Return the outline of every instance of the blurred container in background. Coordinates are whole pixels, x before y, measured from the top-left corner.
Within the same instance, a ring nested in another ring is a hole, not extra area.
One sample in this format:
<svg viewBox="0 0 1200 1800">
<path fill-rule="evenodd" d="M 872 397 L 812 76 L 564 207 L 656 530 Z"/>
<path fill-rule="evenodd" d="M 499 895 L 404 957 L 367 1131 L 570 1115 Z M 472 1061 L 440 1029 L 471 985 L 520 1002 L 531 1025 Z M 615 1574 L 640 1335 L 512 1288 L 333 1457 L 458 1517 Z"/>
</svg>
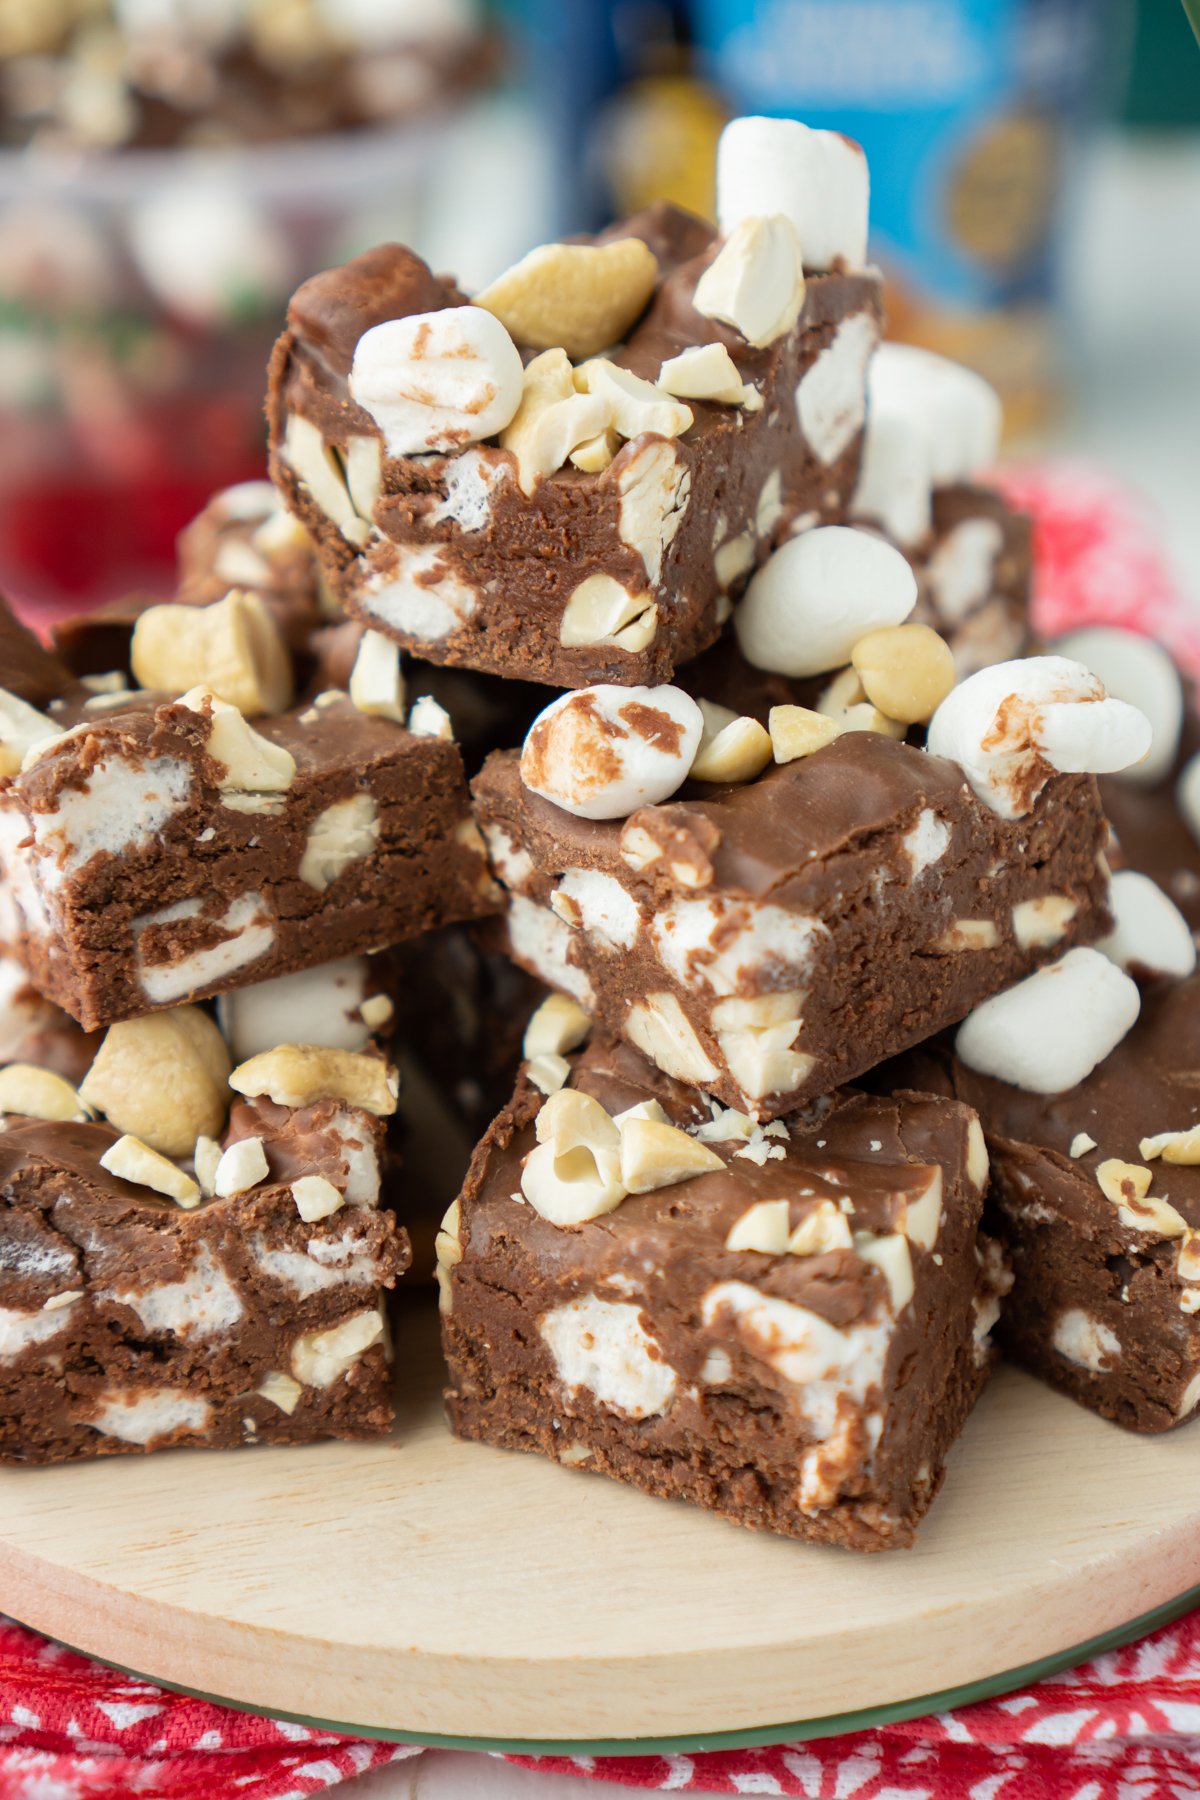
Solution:
<svg viewBox="0 0 1200 1800">
<path fill-rule="evenodd" d="M 450 258 L 465 239 L 500 263 L 524 249 L 540 223 L 539 158 L 525 116 L 495 109 L 490 84 L 504 61 L 504 42 L 482 0 L 0 0 L 0 584 L 20 599 L 49 607 L 170 582 L 176 532 L 218 486 L 262 472 L 264 366 L 287 296 L 299 279 L 385 237 L 415 242 Z M 472 175 L 487 144 L 538 215 L 491 204 Z"/>
<path fill-rule="evenodd" d="M 717 78 L 735 110 L 796 115 L 812 125 L 839 129 L 862 142 L 870 163 L 872 250 L 887 272 L 889 331 L 974 365 L 1002 391 L 1010 429 L 1040 423 L 1057 398 L 1063 361 L 1056 314 L 1059 257 L 1081 143 L 1090 122 L 1116 99 L 1125 61 L 1128 14 L 1110 0 L 694 0 L 694 27 L 701 66 Z"/>
</svg>

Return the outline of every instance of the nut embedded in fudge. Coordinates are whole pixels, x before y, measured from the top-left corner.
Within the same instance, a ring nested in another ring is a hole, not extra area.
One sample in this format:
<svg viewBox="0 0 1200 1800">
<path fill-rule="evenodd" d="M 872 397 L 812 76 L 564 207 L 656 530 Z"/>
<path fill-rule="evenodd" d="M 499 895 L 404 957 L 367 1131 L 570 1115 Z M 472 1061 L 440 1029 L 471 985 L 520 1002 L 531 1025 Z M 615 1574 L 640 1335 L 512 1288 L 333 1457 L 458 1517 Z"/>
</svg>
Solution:
<svg viewBox="0 0 1200 1800">
<path fill-rule="evenodd" d="M 56 738 L 71 714 L 41 721 L 25 769 L 0 786 L 0 941 L 22 962 L 37 989 L 89 1028 L 406 938 L 436 925 L 486 914 L 495 906 L 455 744 L 359 711 L 346 696 L 248 725 L 237 710 L 198 690 L 172 701 L 153 695 L 97 696 L 76 707 L 80 722 Z"/>
<path fill-rule="evenodd" d="M 274 478 L 317 542 L 331 587 L 347 611 L 429 659 L 573 688 L 594 681 L 657 682 L 712 641 L 748 574 L 790 530 L 841 514 L 857 479 L 867 362 L 879 334 L 879 279 L 839 253 L 834 263 L 821 262 L 785 216 L 728 219 L 723 237 L 693 217 L 659 206 L 590 242 L 544 246 L 493 283 L 473 305 L 405 249 L 387 245 L 303 284 L 271 363 L 269 403 Z M 805 183 L 825 176 L 803 160 L 787 169 L 799 203 Z M 866 169 L 860 152 L 847 150 L 849 173 L 865 204 Z M 736 138 L 720 149 L 726 166 L 745 155 Z M 831 134 L 809 133 L 814 157 Z"/>
<path fill-rule="evenodd" d="M 525 1080 L 480 1145 L 462 1195 L 445 1221 L 438 1245 L 451 1424 L 460 1435 L 608 1474 L 658 1496 L 687 1499 L 747 1526 L 873 1551 L 907 1543 L 942 1482 L 944 1461 L 984 1382 L 1001 1270 L 976 1244 L 987 1162 L 978 1122 L 965 1106 L 912 1093 L 882 1099 L 839 1093 L 765 1129 L 666 1078 L 629 1045 L 599 1039 L 575 1060 L 568 1085 L 547 1099 Z"/>
<path fill-rule="evenodd" d="M 1008 1248 L 1015 1278 L 999 1332 L 1006 1354 L 1083 1405 L 1133 1430 L 1158 1433 L 1194 1416 L 1200 1404 L 1200 1093 L 1192 1073 L 1200 1066 L 1200 976 L 1146 992 L 1136 1024 L 1084 1079 L 1062 1092 L 1039 1093 L 979 1072 L 949 1051 L 921 1051 L 878 1073 L 882 1081 L 910 1079 L 960 1098 L 980 1112 L 991 1154 L 990 1227 Z M 1050 993 L 1041 1029 L 1062 1034 L 1061 1003 Z"/>
<path fill-rule="evenodd" d="M 20 1117 L 10 1111 L 0 1148 L 0 1461 L 29 1463 L 178 1446 L 218 1446 L 382 1435 L 392 1423 L 391 1375 L 382 1297 L 409 1263 L 408 1239 L 391 1213 L 377 1208 L 382 1121 L 367 1110 L 328 1098 L 288 1108 L 263 1098 L 235 1104 L 223 1145 L 212 1144 L 217 1195 L 206 1199 L 186 1172 L 104 1123 Z"/>
<path fill-rule="evenodd" d="M 980 1000 L 1074 943 L 1089 941 L 1108 928 L 1105 829 L 1094 780 L 1085 776 L 1055 776 L 1026 817 L 1007 821 L 973 795 L 957 765 L 876 733 L 854 732 L 738 786 L 689 785 L 677 798 L 618 820 L 580 819 L 526 787 L 516 753 L 493 756 L 474 784 L 476 811 L 498 876 L 510 891 L 508 930 L 512 953 L 532 974 L 574 996 L 609 1028 L 635 1041 L 665 1070 L 763 1118 L 778 1116 L 961 1017 Z"/>
</svg>

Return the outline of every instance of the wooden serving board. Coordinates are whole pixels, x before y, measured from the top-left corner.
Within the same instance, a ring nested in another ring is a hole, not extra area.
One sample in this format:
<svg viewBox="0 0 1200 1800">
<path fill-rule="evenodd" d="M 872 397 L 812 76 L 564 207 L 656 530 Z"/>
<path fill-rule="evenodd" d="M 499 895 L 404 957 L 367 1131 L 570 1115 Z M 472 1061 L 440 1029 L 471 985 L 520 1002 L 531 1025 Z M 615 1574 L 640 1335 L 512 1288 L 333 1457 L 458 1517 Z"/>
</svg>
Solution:
<svg viewBox="0 0 1200 1800">
<path fill-rule="evenodd" d="M 946 1485 L 913 1551 L 864 1558 L 751 1533 L 681 1505 L 652 1500 L 595 1476 L 453 1440 L 442 1421 L 433 1311 L 418 1303 L 403 1321 L 396 1352 L 403 1407 L 395 1438 L 384 1444 L 115 1458 L 60 1468 L 0 1471 L 1 1608 L 45 1633 L 131 1670 L 247 1705 L 371 1730 L 492 1741 L 696 1740 L 905 1703 L 989 1679 L 1085 1644 L 1200 1586 L 1200 1427 L 1157 1439 L 1133 1439 L 1009 1369 L 993 1382 L 952 1458 Z"/>
</svg>

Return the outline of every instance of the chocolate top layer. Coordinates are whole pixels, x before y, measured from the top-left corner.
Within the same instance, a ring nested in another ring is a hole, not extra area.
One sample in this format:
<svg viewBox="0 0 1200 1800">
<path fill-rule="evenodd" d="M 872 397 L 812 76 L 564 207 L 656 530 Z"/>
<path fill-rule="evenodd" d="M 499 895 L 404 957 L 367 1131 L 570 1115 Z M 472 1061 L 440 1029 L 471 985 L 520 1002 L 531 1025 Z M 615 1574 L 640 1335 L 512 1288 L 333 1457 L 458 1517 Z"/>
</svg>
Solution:
<svg viewBox="0 0 1200 1800">
<path fill-rule="evenodd" d="M 875 835 L 892 834 L 925 807 L 947 811 L 960 805 L 966 784 L 959 765 L 874 733 L 846 733 L 813 755 L 771 767 L 754 782 L 719 787 L 689 782 L 669 804 L 673 825 L 689 828 L 708 847 L 715 827 L 719 839 L 711 851 L 714 888 L 760 900 L 785 883 L 852 847 L 861 852 Z M 554 837 L 562 846 L 561 867 L 616 859 L 623 822 L 582 820 L 526 789 L 520 778 L 518 752 L 506 752 L 490 757 L 476 783 L 478 791 L 503 795 L 510 809 L 518 804 L 535 830 Z M 1035 811 L 1054 805 L 1070 806 L 1095 792 L 1091 776 L 1058 776 L 1046 789 Z"/>
<path fill-rule="evenodd" d="M 467 1187 L 478 1199 L 467 1215 L 472 1247 L 486 1254 L 475 1233 L 509 1229 L 519 1203 L 522 1230 L 550 1279 L 577 1264 L 593 1284 L 605 1269 L 627 1271 L 633 1244 L 638 1261 L 658 1270 L 669 1268 L 686 1290 L 724 1279 L 745 1280 L 751 1267 L 756 1288 L 807 1306 L 841 1327 L 868 1313 L 887 1290 L 882 1274 L 849 1248 L 814 1256 L 768 1257 L 724 1248 L 729 1230 L 749 1207 L 762 1201 L 786 1199 L 792 1229 L 823 1202 L 851 1200 L 851 1229 L 879 1235 L 902 1230 L 907 1207 L 927 1192 L 934 1168 L 945 1171 L 948 1204 L 965 1170 L 970 1111 L 952 1101 L 906 1092 L 879 1099 L 843 1089 L 782 1122 L 786 1131 L 763 1138 L 768 1154 L 761 1163 L 744 1155 L 745 1139 L 708 1142 L 726 1167 L 646 1194 L 627 1196 L 616 1211 L 570 1230 L 552 1225 L 519 1201 L 521 1164 L 536 1142 L 533 1122 L 543 1103 L 543 1096 L 523 1081 L 510 1109 L 500 1116 L 477 1152 Z M 657 1100 L 674 1125 L 695 1127 L 712 1116 L 705 1097 L 663 1075 L 628 1043 L 598 1038 L 576 1059 L 568 1084 L 595 1098 L 612 1116 L 647 1099 Z"/>
</svg>

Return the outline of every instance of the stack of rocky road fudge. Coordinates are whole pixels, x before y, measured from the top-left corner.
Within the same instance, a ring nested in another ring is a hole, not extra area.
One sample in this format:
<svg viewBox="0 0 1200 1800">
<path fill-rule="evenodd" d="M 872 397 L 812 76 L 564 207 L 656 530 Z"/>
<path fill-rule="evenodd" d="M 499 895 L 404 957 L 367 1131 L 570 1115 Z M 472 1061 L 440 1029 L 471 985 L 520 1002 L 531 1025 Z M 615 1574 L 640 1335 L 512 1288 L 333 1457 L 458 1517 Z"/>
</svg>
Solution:
<svg viewBox="0 0 1200 1800">
<path fill-rule="evenodd" d="M 272 481 L 219 494 L 183 537 L 175 598 L 117 604 L 60 628 L 52 652 L 6 622 L 0 714 L 0 1167 L 0 1455 L 14 1462 L 169 1446 L 379 1434 L 391 1420 L 385 1294 L 409 1262 L 407 1226 L 429 1245 L 406 1288 L 437 1263 L 452 1428 L 791 1535 L 873 1550 L 911 1541 L 1000 1342 L 1012 1357 L 1111 1419 L 1157 1431 L 1200 1405 L 1200 1022 L 1193 928 L 1200 920 L 1200 735 L 1169 657 L 1153 644 L 1104 630 L 1031 654 L 1026 524 L 977 479 L 997 453 L 998 403 L 978 378 L 921 350 L 881 343 L 881 282 L 866 262 L 867 166 L 855 144 L 787 120 L 739 119 L 721 139 L 717 227 L 662 204 L 597 236 L 541 247 L 472 298 L 396 245 L 310 279 L 295 296 L 269 372 Z"/>
</svg>

